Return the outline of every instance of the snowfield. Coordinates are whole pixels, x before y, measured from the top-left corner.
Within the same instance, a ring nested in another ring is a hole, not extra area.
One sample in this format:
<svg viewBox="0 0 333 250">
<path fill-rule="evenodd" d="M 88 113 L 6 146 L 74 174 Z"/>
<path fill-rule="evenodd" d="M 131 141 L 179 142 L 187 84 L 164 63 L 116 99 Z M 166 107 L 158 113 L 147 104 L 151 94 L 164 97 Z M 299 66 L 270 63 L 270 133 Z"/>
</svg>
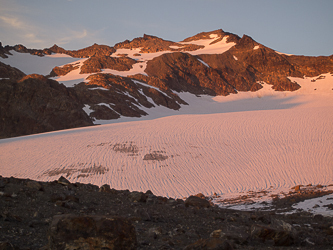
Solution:
<svg viewBox="0 0 333 250">
<path fill-rule="evenodd" d="M 324 185 L 333 184 L 333 135 L 332 131 L 333 111 L 333 78 L 331 74 L 325 74 L 320 78 L 291 79 L 299 82 L 302 88 L 294 92 L 274 92 L 269 85 L 262 83 L 264 88 L 257 92 L 242 92 L 233 95 L 212 97 L 208 96 L 197 97 L 182 92 L 180 96 L 191 105 L 183 105 L 179 112 L 160 107 L 145 110 L 151 115 L 141 118 L 127 118 L 123 117 L 118 120 L 103 122 L 112 123 L 92 127 L 80 128 L 0 140 L 0 175 L 48 181 L 64 176 L 72 182 L 92 183 L 98 185 L 109 184 L 112 188 L 144 191 L 151 190 L 154 194 L 180 198 L 201 192 L 206 195 L 216 194 L 227 197 L 250 191 L 271 190 L 284 190 L 299 184 L 319 184 Z"/>
<path fill-rule="evenodd" d="M 48 75 L 52 70 L 56 66 L 61 66 L 67 64 L 72 63 L 80 59 L 74 58 L 68 55 L 64 54 L 55 54 L 42 56 L 42 57 L 25 53 L 20 53 L 13 50 L 9 52 L 13 55 L 8 55 L 8 58 L 4 58 L 0 57 L 0 61 L 13 67 L 15 67 L 21 71 L 26 74 L 37 74 Z"/>
</svg>

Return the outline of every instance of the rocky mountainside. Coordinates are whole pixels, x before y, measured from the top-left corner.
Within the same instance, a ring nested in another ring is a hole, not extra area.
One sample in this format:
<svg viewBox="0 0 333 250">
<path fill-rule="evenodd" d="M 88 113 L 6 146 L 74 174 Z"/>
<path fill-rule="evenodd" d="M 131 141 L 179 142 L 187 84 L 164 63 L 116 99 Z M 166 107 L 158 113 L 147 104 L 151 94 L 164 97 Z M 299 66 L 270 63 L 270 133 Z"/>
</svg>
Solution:
<svg viewBox="0 0 333 250">
<path fill-rule="evenodd" d="M 83 105 L 74 92 L 55 81 L 40 75 L 36 75 L 32 74 L 21 78 L 20 80 L 8 79 L 1 80 L 0 89 L 0 106 L 1 122 L 0 131 L 1 137 L 10 137 L 20 135 L 24 135 L 76 127 L 93 125 L 93 123 L 82 109 Z"/>
<path fill-rule="evenodd" d="M 0 67 L 1 109 L 0 118 L 0 138 L 16 136 L 68 128 L 98 124 L 99 120 L 117 119 L 122 116 L 137 117 L 147 115 L 147 109 L 154 107 L 161 106 L 176 110 L 187 104 L 179 95 L 180 92 L 186 92 L 196 95 L 224 95 L 235 94 L 241 91 L 257 91 L 262 88 L 262 82 L 272 85 L 275 91 L 294 91 L 300 88 L 299 84 L 290 80 L 289 77 L 313 77 L 325 73 L 333 72 L 333 56 L 308 57 L 281 54 L 257 42 L 247 35 L 242 37 L 220 30 L 209 32 L 203 32 L 179 42 L 174 42 L 148 35 L 119 43 L 113 47 L 95 44 L 89 47 L 75 51 L 66 50 L 56 45 L 42 50 L 36 49 L 28 49 L 22 45 L 0 47 L 1 62 Z M 26 76 L 21 71 L 6 63 L 13 56 L 13 52 L 26 53 L 43 58 L 56 54 L 79 58 L 76 62 L 59 65 L 54 65 L 53 69 L 42 76 L 31 75 Z M 72 84 L 66 84 L 69 79 Z"/>
</svg>

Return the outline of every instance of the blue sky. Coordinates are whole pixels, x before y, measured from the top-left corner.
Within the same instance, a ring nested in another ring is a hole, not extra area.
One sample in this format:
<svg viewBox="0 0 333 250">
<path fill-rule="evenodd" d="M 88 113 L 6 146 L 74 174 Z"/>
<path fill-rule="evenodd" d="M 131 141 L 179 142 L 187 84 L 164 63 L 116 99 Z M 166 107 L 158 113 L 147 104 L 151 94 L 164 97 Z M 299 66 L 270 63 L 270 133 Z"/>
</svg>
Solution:
<svg viewBox="0 0 333 250">
<path fill-rule="evenodd" d="M 160 0 L 41 0 L 0 0 L 0 41 L 5 45 L 23 44 L 29 48 L 47 48 L 55 44 L 68 49 L 79 49 L 89 46 L 94 43 L 110 45 L 147 34 L 154 35 L 167 40 L 180 41 L 188 37 L 204 31 L 210 31 L 220 29 L 239 35 L 247 34 L 259 43 L 281 52 L 293 54 L 316 56 L 333 54 L 333 34 L 332 30 L 333 18 L 333 0 Z"/>
</svg>

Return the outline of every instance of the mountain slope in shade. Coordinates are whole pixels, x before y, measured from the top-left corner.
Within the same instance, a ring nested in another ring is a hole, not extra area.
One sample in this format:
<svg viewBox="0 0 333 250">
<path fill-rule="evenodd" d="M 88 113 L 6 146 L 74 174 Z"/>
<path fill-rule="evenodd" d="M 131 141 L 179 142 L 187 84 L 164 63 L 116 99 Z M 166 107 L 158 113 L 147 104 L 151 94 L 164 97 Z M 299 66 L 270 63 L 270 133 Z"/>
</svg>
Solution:
<svg viewBox="0 0 333 250">
<path fill-rule="evenodd" d="M 64 125 L 60 128 L 70 128 L 74 126 L 84 126 L 88 124 L 98 124 L 124 117 L 138 117 L 150 115 L 149 109 L 162 106 L 171 110 L 179 110 L 188 104 L 179 93 L 186 92 L 196 95 L 225 96 L 245 91 L 255 92 L 260 90 L 264 83 L 269 84 L 275 91 L 295 91 L 302 87 L 293 78 L 313 77 L 333 71 L 333 56 L 325 57 L 312 57 L 285 55 L 268 48 L 245 35 L 242 37 L 220 30 L 209 32 L 203 32 L 179 42 L 168 41 L 157 37 L 148 35 L 119 43 L 113 47 L 95 44 L 87 48 L 75 51 L 68 51 L 55 45 L 51 48 L 40 50 L 26 48 L 22 45 L 0 47 L 0 61 L 8 65 L 0 70 L 0 78 L 10 78 L 13 85 L 17 84 L 23 74 L 13 75 L 14 69 L 8 67 L 15 67 L 27 74 L 37 73 L 57 81 L 65 86 L 73 102 L 89 116 L 90 122 L 84 119 L 74 125 L 69 118 L 58 117 Z M 1 138 L 26 134 L 23 123 L 16 119 L 22 115 L 13 110 L 3 118 L 0 122 L 5 122 L 7 127 L 15 127 L 15 134 L 2 131 Z M 43 115 L 42 110 L 35 107 L 30 111 L 34 113 L 32 124 L 40 124 L 35 126 L 43 129 L 36 129 L 30 133 L 35 133 L 61 129 L 51 124 L 41 126 L 41 121 L 36 118 Z M 2 101 L 3 105 L 17 102 L 15 92 L 11 92 Z M 36 95 L 32 95 L 26 98 L 35 99 Z M 57 102 L 57 98 L 51 97 L 52 101 Z M 7 84 L 4 80 L 0 80 L 3 85 Z"/>
</svg>

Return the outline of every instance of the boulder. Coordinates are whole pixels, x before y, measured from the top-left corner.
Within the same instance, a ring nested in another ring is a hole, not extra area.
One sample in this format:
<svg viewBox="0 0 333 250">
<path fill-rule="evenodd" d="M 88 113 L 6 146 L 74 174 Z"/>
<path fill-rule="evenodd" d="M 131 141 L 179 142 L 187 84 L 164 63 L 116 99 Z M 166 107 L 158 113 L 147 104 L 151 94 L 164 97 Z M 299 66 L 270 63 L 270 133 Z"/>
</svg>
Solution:
<svg viewBox="0 0 333 250">
<path fill-rule="evenodd" d="M 42 191 L 43 189 L 43 187 L 39 182 L 35 181 L 28 181 L 26 185 L 27 185 L 27 187 L 33 190 Z"/>
<path fill-rule="evenodd" d="M 105 184 L 101 186 L 99 190 L 99 192 L 111 192 L 111 190 L 110 185 L 106 184 Z"/>
<path fill-rule="evenodd" d="M 145 194 L 142 192 L 140 192 L 134 191 L 129 194 L 129 199 L 133 202 L 146 202 L 147 198 L 146 194 Z"/>
<path fill-rule="evenodd" d="M 252 225 L 251 230 L 251 237 L 254 239 L 259 239 L 265 242 L 266 241 L 273 241 L 275 246 L 291 246 L 294 242 L 294 238 L 291 232 L 287 230 L 280 229 L 266 226 L 258 225 Z"/>
<path fill-rule="evenodd" d="M 57 182 L 60 184 L 67 186 L 71 183 L 64 177 L 62 175 L 58 180 Z"/>
<path fill-rule="evenodd" d="M 83 250 L 102 249 L 136 249 L 137 245 L 136 234 L 135 229 L 129 220 L 120 217 L 98 216 L 80 216 L 72 214 L 68 214 L 66 215 L 60 215 L 54 216 L 50 228 L 48 238 L 49 242 L 48 246 L 50 250 L 61 250 L 66 249 L 70 250 L 79 249 Z"/>
<path fill-rule="evenodd" d="M 187 207 L 191 206 L 201 208 L 207 208 L 211 207 L 211 206 L 210 202 L 204 199 L 200 198 L 196 196 L 192 196 L 188 197 L 185 201 L 185 206 Z"/>
</svg>

